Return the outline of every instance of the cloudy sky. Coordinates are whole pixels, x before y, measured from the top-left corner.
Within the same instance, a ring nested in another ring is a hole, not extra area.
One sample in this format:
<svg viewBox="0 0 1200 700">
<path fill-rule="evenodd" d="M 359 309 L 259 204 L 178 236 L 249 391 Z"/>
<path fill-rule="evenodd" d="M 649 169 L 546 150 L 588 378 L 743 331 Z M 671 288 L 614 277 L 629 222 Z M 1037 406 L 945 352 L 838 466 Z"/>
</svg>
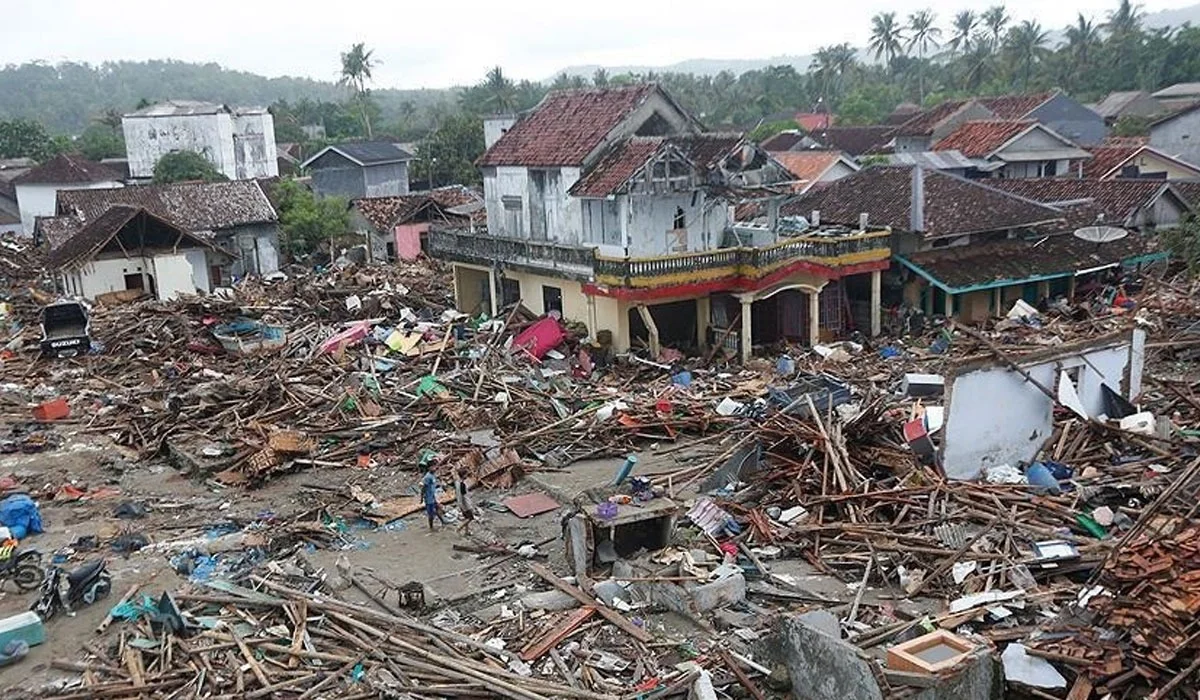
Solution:
<svg viewBox="0 0 1200 700">
<path fill-rule="evenodd" d="M 569 0 L 512 0 L 508 2 L 403 0 L 358 0 L 343 3 L 288 0 L 206 0 L 199 2 L 128 0 L 0 0 L 6 31 L 0 32 L 0 64 L 39 60 L 54 62 L 168 58 L 208 62 L 267 75 L 298 75 L 321 79 L 336 79 L 340 51 L 355 41 L 366 41 L 383 63 L 376 72 L 376 87 L 439 87 L 476 82 L 491 65 L 499 65 L 516 78 L 543 79 L 570 65 L 663 65 L 691 58 L 757 58 L 810 53 L 819 46 L 847 41 L 860 46 L 867 41 L 870 16 L 889 8 L 902 14 L 925 7 L 937 12 L 944 26 L 955 11 L 968 7 L 983 10 L 988 0 L 843 0 L 815 5 L 771 0 L 739 4 L 726 0 L 573 2 Z M 1007 0 L 1006 5 L 1014 19 L 1036 18 L 1045 28 L 1062 28 L 1080 12 L 1101 20 L 1117 0 Z M 1199 0 L 1145 0 L 1143 9 L 1150 12 L 1194 5 Z"/>
</svg>

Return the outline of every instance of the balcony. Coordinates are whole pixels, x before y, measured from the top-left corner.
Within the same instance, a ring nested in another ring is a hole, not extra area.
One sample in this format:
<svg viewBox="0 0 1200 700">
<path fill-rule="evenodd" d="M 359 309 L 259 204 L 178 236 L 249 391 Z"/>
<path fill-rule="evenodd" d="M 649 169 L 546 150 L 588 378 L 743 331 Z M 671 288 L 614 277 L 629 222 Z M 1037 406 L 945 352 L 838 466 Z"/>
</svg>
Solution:
<svg viewBox="0 0 1200 700">
<path fill-rule="evenodd" d="M 650 289 L 685 284 L 727 282 L 728 289 L 753 288 L 758 281 L 790 266 L 807 262 L 814 266 L 834 269 L 887 261 L 890 257 L 890 231 L 826 235 L 819 231 L 813 234 L 791 237 L 766 246 L 741 246 L 694 253 L 684 253 L 648 258 L 614 258 L 601 255 L 593 248 L 563 245 L 550 242 L 503 238 L 457 230 L 430 231 L 427 240 L 430 252 L 436 258 L 490 267 L 496 264 L 615 287 Z"/>
<path fill-rule="evenodd" d="M 746 246 L 650 258 L 619 259 L 596 256 L 594 274 L 596 283 L 614 287 L 648 288 L 729 280 L 729 288 L 752 288 L 758 281 L 794 264 L 806 262 L 818 267 L 835 268 L 887 261 L 890 257 L 890 231 L 877 231 L 834 236 L 816 234 L 793 237 L 762 247 Z"/>
<path fill-rule="evenodd" d="M 593 249 L 579 246 L 562 245 L 553 242 L 506 238 L 491 236 L 484 233 L 473 233 L 463 230 L 433 230 L 428 233 L 427 242 L 431 256 L 453 261 L 490 267 L 498 264 L 534 272 L 549 272 L 568 278 L 591 281 L 595 254 Z"/>
</svg>

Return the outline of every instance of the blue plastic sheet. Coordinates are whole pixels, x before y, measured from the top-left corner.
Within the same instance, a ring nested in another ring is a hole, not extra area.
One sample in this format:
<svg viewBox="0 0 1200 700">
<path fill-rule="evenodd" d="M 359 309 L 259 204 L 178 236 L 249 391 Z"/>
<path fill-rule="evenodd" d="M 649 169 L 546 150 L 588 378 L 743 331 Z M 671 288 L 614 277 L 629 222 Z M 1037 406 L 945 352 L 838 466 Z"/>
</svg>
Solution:
<svg viewBox="0 0 1200 700">
<path fill-rule="evenodd" d="M 8 528 L 14 538 L 20 540 L 31 534 L 38 534 L 44 531 L 39 509 L 33 499 L 24 494 L 13 494 L 0 501 L 0 524 Z"/>
</svg>

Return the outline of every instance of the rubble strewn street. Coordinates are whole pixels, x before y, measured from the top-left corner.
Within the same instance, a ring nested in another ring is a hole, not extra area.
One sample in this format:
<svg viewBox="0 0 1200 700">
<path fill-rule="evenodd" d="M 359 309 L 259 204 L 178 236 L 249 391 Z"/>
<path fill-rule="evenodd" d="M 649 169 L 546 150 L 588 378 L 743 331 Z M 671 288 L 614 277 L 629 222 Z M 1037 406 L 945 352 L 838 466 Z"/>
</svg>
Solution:
<svg viewBox="0 0 1200 700">
<path fill-rule="evenodd" d="M 319 272 L 293 268 L 213 294 L 164 302 L 133 299 L 91 308 L 91 353 L 63 360 L 40 358 L 38 311 L 53 299 L 17 255 L 0 258 L 22 272 L 6 275 L 0 475 L 6 496 L 25 493 L 37 502 L 44 531 L 19 542 L 64 571 L 103 558 L 112 574 L 111 595 L 44 622 L 45 642 L 0 675 L 6 697 L 85 698 L 783 698 L 808 681 L 822 697 L 984 697 L 1004 683 L 1010 698 L 1168 697 L 1200 684 L 1200 533 L 1195 516 L 1200 472 L 1196 285 L 1155 270 L 1122 305 L 1078 302 L 969 326 L 943 321 L 861 342 L 775 348 L 744 365 L 720 354 L 688 358 L 638 349 L 621 356 L 516 303 L 493 318 L 456 313 L 447 271 L 436 261 L 341 265 Z M 1104 416 L 1085 408 L 1086 367 L 1114 356 L 1125 364 L 1124 396 L 1109 391 Z M 968 478 L 951 477 L 953 454 L 996 442 Z M 1045 432 L 996 438 L 1037 410 L 1046 401 Z M 28 610 L 35 595 L 4 586 L 0 617 Z M 1047 363 L 1066 378 L 1077 355 L 1083 372 L 1051 390 L 1036 374 Z M 1028 391 L 1030 404 L 1004 403 L 1000 375 Z M 419 484 L 430 467 L 438 506 L 428 508 Z M 994 427 L 972 434 L 979 413 Z"/>
</svg>

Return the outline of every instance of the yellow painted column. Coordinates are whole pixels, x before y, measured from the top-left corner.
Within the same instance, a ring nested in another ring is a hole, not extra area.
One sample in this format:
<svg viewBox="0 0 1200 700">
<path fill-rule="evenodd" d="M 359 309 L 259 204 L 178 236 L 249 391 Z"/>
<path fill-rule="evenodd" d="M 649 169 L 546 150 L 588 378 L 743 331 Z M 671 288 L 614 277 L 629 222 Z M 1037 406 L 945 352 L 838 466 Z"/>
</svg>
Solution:
<svg viewBox="0 0 1200 700">
<path fill-rule="evenodd" d="M 708 345 L 707 338 L 711 315 L 711 301 L 710 297 L 707 296 L 696 299 L 697 331 L 697 346 L 702 350 L 708 350 Z"/>
<path fill-rule="evenodd" d="M 871 336 L 878 336 L 881 332 L 881 271 L 877 270 L 871 272 L 870 326 Z"/>
</svg>

